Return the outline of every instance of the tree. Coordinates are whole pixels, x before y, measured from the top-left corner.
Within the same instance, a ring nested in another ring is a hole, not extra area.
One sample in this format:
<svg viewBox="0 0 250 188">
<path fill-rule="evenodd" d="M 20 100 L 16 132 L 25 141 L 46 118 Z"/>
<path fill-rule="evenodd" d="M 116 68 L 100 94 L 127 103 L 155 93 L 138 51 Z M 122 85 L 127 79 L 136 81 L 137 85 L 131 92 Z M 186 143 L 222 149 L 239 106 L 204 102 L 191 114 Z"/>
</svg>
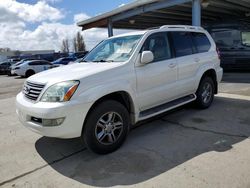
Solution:
<svg viewBox="0 0 250 188">
<path fill-rule="evenodd" d="M 11 49 L 7 47 L 5 48 L 0 48 L 0 52 L 7 52 L 11 51 Z"/>
<path fill-rule="evenodd" d="M 68 39 L 64 39 L 62 40 L 62 44 L 61 48 L 62 52 L 67 53 L 69 52 L 69 40 Z"/>
<path fill-rule="evenodd" d="M 73 39 L 73 47 L 75 52 L 84 51 L 86 51 L 86 47 L 85 44 L 84 39 L 80 32 L 78 31 L 76 35 Z"/>
</svg>

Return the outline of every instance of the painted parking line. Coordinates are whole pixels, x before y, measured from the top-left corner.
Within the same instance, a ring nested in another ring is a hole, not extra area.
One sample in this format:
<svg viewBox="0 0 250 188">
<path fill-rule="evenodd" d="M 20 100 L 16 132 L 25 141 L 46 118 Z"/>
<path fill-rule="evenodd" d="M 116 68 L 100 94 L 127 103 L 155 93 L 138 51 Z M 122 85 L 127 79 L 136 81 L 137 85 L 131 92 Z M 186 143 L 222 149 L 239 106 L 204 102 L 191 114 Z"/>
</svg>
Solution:
<svg viewBox="0 0 250 188">
<path fill-rule="evenodd" d="M 235 99 L 249 100 L 250 102 L 250 96 L 241 95 L 235 94 L 221 93 L 220 93 L 215 96 L 217 97 L 221 97 Z"/>
</svg>

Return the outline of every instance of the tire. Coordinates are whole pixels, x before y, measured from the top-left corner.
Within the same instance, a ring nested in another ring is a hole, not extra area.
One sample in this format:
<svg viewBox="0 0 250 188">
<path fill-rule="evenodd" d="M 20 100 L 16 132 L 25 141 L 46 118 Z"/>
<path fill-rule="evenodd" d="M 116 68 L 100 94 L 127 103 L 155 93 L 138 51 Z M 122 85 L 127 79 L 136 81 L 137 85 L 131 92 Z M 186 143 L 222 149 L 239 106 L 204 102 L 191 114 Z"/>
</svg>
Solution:
<svg viewBox="0 0 250 188">
<path fill-rule="evenodd" d="M 28 70 L 27 72 L 26 70 L 25 77 L 27 78 L 35 74 L 36 73 L 32 70 Z"/>
<path fill-rule="evenodd" d="M 205 109 L 209 107 L 212 103 L 214 98 L 215 89 L 215 85 L 213 79 L 209 77 L 203 77 L 199 85 L 198 89 L 196 93 L 197 98 L 195 102 L 197 107 L 201 109 Z"/>
<path fill-rule="evenodd" d="M 129 131 L 130 120 L 128 111 L 121 103 L 112 100 L 108 100 L 96 105 L 87 118 L 82 133 L 81 137 L 85 144 L 87 148 L 96 153 L 100 154 L 104 154 L 112 152 L 118 149 L 122 145 L 126 138 Z"/>
</svg>

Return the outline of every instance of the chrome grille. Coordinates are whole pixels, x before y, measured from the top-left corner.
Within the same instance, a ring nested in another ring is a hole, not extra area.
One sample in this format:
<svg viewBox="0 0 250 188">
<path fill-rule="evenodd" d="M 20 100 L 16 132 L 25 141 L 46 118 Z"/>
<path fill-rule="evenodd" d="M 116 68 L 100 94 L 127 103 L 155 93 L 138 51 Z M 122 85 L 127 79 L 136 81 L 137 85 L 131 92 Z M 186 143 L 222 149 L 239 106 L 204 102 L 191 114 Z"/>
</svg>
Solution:
<svg viewBox="0 0 250 188">
<path fill-rule="evenodd" d="M 23 87 L 23 92 L 26 98 L 30 99 L 31 100 L 36 101 L 39 96 L 45 85 L 46 84 L 39 84 L 26 81 Z"/>
</svg>

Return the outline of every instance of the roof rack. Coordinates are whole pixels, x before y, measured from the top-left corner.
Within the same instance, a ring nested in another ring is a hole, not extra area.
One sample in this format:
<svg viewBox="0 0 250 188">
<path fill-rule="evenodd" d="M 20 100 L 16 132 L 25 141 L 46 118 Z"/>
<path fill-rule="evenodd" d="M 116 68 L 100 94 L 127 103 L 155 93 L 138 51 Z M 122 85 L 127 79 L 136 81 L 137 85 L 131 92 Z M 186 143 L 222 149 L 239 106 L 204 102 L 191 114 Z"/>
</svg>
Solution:
<svg viewBox="0 0 250 188">
<path fill-rule="evenodd" d="M 186 29 L 201 30 L 205 30 L 201 27 L 197 26 L 183 25 L 164 25 L 159 28 L 162 29 L 168 28 L 171 29 L 175 28 Z"/>
</svg>

